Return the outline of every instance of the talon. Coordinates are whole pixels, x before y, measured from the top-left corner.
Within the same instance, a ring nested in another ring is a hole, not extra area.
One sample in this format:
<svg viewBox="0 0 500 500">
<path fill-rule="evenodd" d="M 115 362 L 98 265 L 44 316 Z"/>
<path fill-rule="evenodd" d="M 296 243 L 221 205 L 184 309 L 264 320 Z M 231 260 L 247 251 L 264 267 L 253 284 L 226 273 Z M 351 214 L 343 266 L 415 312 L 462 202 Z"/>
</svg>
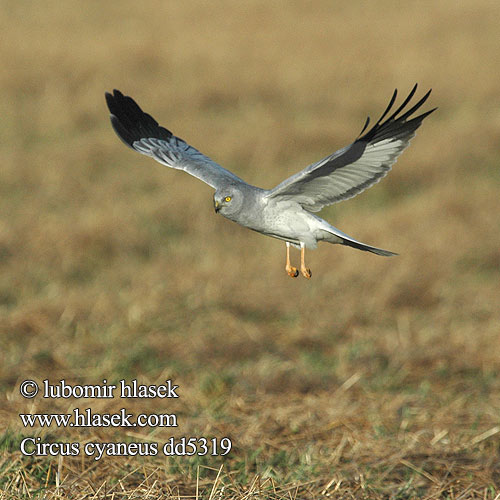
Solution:
<svg viewBox="0 0 500 500">
<path fill-rule="evenodd" d="M 305 278 L 310 279 L 312 275 L 312 273 L 310 269 L 308 268 L 305 268 L 301 269 L 301 271 L 302 274 Z"/>
</svg>

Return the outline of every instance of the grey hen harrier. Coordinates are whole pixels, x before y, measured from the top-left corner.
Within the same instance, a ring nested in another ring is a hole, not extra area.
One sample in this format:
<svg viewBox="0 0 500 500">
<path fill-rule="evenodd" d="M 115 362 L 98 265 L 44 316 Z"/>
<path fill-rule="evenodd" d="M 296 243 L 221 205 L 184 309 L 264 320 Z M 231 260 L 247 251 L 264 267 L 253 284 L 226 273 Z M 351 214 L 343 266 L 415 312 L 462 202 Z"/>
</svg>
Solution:
<svg viewBox="0 0 500 500">
<path fill-rule="evenodd" d="M 376 183 L 388 173 L 397 158 L 408 145 L 424 118 L 436 109 L 411 117 L 424 103 L 430 95 L 430 90 L 415 104 L 409 109 L 405 109 L 414 95 L 417 88 L 416 84 L 403 103 L 389 116 L 397 95 L 396 89 L 386 110 L 369 131 L 365 132 L 369 124 L 368 118 L 358 138 L 351 144 L 341 149 L 283 181 L 270 191 L 250 185 L 159 125 L 153 117 L 143 112 L 133 99 L 116 90 L 112 94 L 106 93 L 106 99 L 111 115 L 111 123 L 116 133 L 127 146 L 169 167 L 185 171 L 203 181 L 215 189 L 214 200 L 215 211 L 229 219 L 253 230 L 286 241 L 286 271 L 292 277 L 298 277 L 298 270 L 290 264 L 290 244 L 301 249 L 300 271 L 304 277 L 311 278 L 311 272 L 305 265 L 305 248 L 315 248 L 319 241 L 345 245 L 384 256 L 397 255 L 392 252 L 364 244 L 347 235 L 313 213 L 328 205 L 351 198 Z"/>
</svg>

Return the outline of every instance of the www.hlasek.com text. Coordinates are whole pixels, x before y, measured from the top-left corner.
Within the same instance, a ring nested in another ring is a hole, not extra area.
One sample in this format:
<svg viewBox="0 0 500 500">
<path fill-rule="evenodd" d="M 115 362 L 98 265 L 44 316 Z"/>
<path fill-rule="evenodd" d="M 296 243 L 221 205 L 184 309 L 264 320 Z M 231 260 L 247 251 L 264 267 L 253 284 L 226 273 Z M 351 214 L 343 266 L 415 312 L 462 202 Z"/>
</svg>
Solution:
<svg viewBox="0 0 500 500">
<path fill-rule="evenodd" d="M 123 407 L 118 413 L 95 413 L 89 407 L 83 411 L 76 407 L 72 413 L 64 414 L 18 414 L 24 427 L 49 427 L 52 425 L 59 427 L 177 427 L 177 416 L 174 414 L 158 414 L 154 413 L 148 414 L 140 413 L 135 418 L 133 413 L 128 413 Z"/>
</svg>

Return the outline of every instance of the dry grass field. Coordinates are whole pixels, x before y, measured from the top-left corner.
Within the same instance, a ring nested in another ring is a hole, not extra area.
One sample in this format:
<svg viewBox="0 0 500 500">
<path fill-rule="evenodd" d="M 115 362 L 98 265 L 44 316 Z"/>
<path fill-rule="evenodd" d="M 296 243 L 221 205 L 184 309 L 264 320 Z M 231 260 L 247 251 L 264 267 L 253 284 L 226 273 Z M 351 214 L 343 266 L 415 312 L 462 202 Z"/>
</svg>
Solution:
<svg viewBox="0 0 500 500">
<path fill-rule="evenodd" d="M 240 499 L 500 499 L 500 40 L 498 31 L 500 4 L 496 1 L 380 2 L 155 1 L 22 2 L 5 0 L 0 4 L 0 149 L 0 499 Z M 321 215 L 354 238 L 401 254 L 390 259 L 326 243 L 307 255 L 313 278 L 291 280 L 284 271 L 285 244 L 242 228 L 213 213 L 212 189 L 190 176 L 166 168 L 125 148 L 111 130 L 103 92 L 117 88 L 132 96 L 162 124 L 247 181 L 266 188 L 354 140 L 368 114 L 373 118 L 383 111 L 395 87 L 404 95 L 418 81 L 420 94 L 434 88 L 425 110 L 438 105 L 387 178 L 360 196 L 324 210 Z M 45 443 L 164 443 L 171 437 L 231 438 L 233 447 L 226 456 L 85 456 L 23 456 L 19 449 L 22 438 L 39 437 Z M 83 384 L 137 380 L 142 384 L 160 384 L 169 379 L 179 386 L 179 399 L 22 399 L 18 387 L 26 379 Z M 19 413 L 69 413 L 76 407 L 97 413 L 176 414 L 178 428 L 23 427 Z"/>
</svg>

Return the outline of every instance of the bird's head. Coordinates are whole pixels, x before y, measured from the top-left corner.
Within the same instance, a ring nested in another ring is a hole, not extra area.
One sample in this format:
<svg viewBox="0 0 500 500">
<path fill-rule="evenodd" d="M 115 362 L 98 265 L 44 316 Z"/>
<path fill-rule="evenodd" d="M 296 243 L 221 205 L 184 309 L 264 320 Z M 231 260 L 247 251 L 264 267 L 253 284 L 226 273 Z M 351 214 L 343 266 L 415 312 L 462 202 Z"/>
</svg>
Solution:
<svg viewBox="0 0 500 500">
<path fill-rule="evenodd" d="M 220 213 L 225 216 L 229 217 L 239 212 L 243 202 L 243 198 L 242 194 L 240 190 L 233 186 L 228 186 L 230 187 L 221 188 L 216 191 L 214 195 L 214 207 L 216 213 Z"/>
</svg>

